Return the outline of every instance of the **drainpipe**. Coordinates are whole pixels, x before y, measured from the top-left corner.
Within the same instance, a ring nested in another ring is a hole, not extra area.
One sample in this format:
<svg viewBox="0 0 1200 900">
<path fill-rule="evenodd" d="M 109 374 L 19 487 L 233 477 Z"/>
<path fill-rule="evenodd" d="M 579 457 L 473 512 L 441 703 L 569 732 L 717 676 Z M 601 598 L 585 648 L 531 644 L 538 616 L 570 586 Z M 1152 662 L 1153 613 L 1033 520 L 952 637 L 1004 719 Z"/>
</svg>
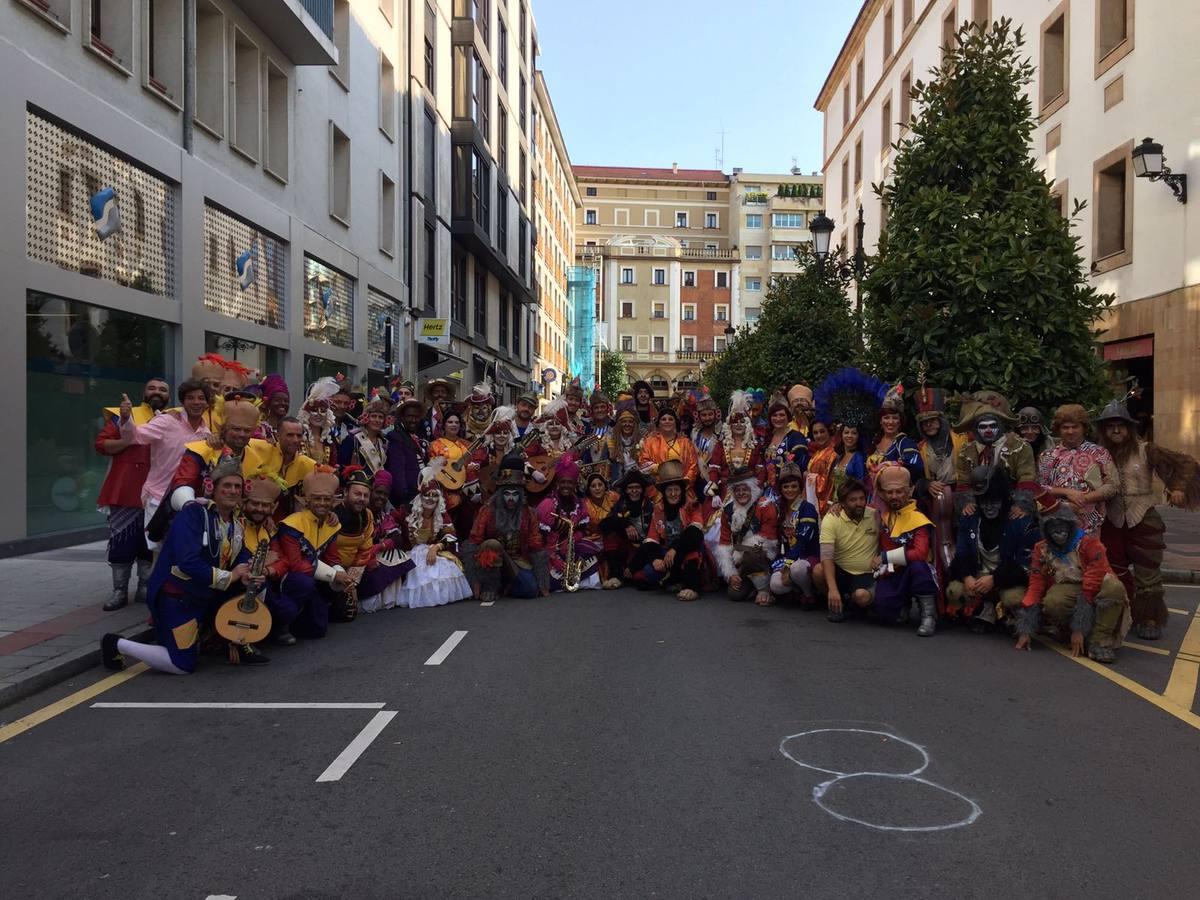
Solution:
<svg viewBox="0 0 1200 900">
<path fill-rule="evenodd" d="M 186 153 L 193 156 L 194 148 L 193 122 L 195 110 L 196 33 L 196 7 L 195 0 L 183 0 L 184 83 L 183 90 L 183 118 L 182 143 Z"/>
<path fill-rule="evenodd" d="M 404 96 L 404 138 L 402 151 L 406 154 L 403 167 L 406 182 L 402 194 L 404 199 L 402 219 L 406 238 L 405 245 L 405 268 L 403 279 L 409 295 L 405 306 L 410 309 L 415 307 L 412 284 L 414 228 L 412 209 L 412 197 L 414 180 L 413 159 L 413 75 L 412 70 L 413 2 L 406 0 L 406 38 L 404 56 L 406 79 Z M 406 370 L 406 378 L 416 381 L 416 351 L 410 328 L 404 338 L 402 359 Z"/>
</svg>

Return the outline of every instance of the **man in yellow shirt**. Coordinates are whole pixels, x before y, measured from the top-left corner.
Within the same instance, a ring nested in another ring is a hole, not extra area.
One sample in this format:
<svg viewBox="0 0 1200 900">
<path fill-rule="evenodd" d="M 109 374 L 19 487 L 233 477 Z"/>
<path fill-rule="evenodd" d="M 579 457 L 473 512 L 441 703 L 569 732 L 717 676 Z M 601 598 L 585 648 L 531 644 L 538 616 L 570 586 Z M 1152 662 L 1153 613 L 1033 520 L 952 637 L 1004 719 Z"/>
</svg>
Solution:
<svg viewBox="0 0 1200 900">
<path fill-rule="evenodd" d="M 838 489 L 837 498 L 840 509 L 835 513 L 831 511 L 822 520 L 820 531 L 821 564 L 827 589 L 828 620 L 841 623 L 846 617 L 843 601 L 847 600 L 860 609 L 868 608 L 874 600 L 874 573 L 879 564 L 879 526 L 876 511 L 867 507 L 866 485 L 856 479 L 848 478 Z"/>
</svg>

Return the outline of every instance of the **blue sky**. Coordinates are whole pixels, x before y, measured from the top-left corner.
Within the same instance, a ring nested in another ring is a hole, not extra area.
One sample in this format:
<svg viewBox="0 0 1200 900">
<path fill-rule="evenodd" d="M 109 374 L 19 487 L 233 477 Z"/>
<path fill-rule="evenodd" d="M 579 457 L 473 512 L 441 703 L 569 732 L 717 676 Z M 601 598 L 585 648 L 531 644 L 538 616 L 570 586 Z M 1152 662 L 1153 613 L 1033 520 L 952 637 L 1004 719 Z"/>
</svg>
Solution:
<svg viewBox="0 0 1200 900">
<path fill-rule="evenodd" d="M 820 170 L 822 122 L 812 105 L 861 5 L 857 0 L 689 0 L 686 4 L 661 0 L 533 0 L 541 53 L 540 60 L 573 164 L 711 167 L 724 130 L 724 171 L 738 165 L 747 171 L 784 172 L 795 162 L 807 173 Z"/>
</svg>

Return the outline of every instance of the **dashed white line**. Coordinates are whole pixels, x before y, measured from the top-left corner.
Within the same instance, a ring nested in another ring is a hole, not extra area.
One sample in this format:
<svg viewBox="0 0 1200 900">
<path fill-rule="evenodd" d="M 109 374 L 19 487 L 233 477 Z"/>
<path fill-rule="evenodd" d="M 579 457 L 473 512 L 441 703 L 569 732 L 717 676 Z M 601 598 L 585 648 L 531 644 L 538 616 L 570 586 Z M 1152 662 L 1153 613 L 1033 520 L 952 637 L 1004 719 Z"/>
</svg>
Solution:
<svg viewBox="0 0 1200 900">
<path fill-rule="evenodd" d="M 480 606 L 483 607 L 490 607 L 494 605 L 495 601 L 481 601 Z"/>
<path fill-rule="evenodd" d="M 386 703 L 335 703 L 313 702 L 99 702 L 91 704 L 91 708 L 128 709 L 316 709 L 382 709 Z"/>
<path fill-rule="evenodd" d="M 430 666 L 440 665 L 466 636 L 468 632 L 464 630 L 454 632 L 424 664 Z"/>
<path fill-rule="evenodd" d="M 397 715 L 397 711 L 380 711 L 372 719 L 320 776 L 316 779 L 317 783 L 339 781 L 378 736 L 391 720 Z"/>
</svg>

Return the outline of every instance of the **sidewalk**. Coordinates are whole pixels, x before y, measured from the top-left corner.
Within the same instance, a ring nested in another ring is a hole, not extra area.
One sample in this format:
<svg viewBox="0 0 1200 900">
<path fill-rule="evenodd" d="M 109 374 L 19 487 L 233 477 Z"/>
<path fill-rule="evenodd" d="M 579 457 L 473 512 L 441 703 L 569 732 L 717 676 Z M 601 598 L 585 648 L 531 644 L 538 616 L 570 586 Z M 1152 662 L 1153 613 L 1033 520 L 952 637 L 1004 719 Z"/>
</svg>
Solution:
<svg viewBox="0 0 1200 900">
<path fill-rule="evenodd" d="M 1160 504 L 1157 509 L 1167 527 L 1166 536 L 1167 549 L 1164 554 L 1163 571 L 1164 577 L 1168 583 L 1200 583 L 1200 513 L 1193 513 Z"/>
<path fill-rule="evenodd" d="M 148 615 L 145 605 L 135 603 L 115 612 L 104 612 L 101 607 L 111 592 L 111 579 L 105 557 L 105 542 L 99 542 L 0 560 L 0 708 L 99 664 L 99 638 L 109 630 L 132 638 L 146 632 Z M 136 575 L 130 590 L 131 597 L 136 583 Z"/>
</svg>

